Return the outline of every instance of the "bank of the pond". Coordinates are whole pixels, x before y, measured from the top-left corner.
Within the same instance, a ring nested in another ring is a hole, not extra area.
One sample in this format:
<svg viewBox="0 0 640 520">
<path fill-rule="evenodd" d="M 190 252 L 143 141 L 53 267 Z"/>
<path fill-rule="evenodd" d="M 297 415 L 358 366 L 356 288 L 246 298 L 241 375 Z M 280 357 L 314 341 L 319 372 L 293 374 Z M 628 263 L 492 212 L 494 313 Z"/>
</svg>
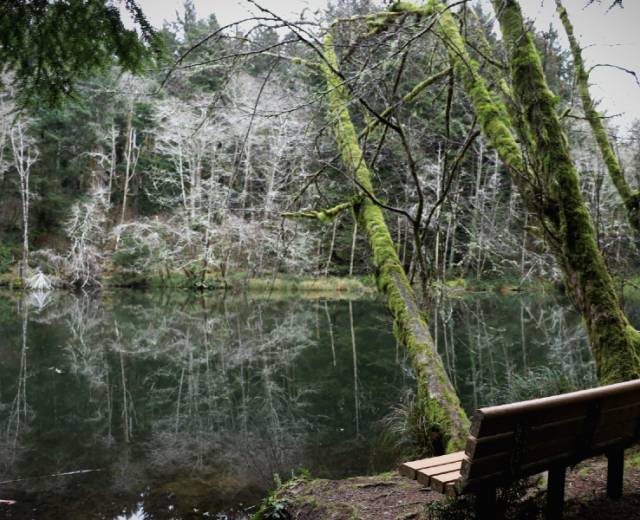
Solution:
<svg viewBox="0 0 640 520">
<path fill-rule="evenodd" d="M 562 291 L 562 286 L 549 280 L 540 278 L 529 278 L 523 279 L 519 277 L 508 276 L 497 278 L 453 278 L 440 282 L 436 282 L 435 286 L 444 290 L 450 293 L 483 292 L 515 293 L 524 292 L 549 292 Z"/>
<path fill-rule="evenodd" d="M 474 519 L 472 499 L 451 500 L 395 473 L 385 473 L 374 476 L 334 480 L 297 478 L 283 484 L 266 499 L 252 520 L 265 520 L 283 518 L 294 518 L 298 520 L 378 520 L 382 519 L 405 520 L 461 520 Z M 636 451 L 629 454 L 626 459 L 624 497 L 618 501 L 612 501 L 606 498 L 606 459 L 602 458 L 585 461 L 567 473 L 565 519 L 598 520 L 613 518 L 640 518 L 640 452 Z M 545 501 L 545 480 L 541 476 L 529 486 L 509 494 L 499 505 L 504 510 L 505 520 L 533 520 L 542 517 Z"/>
<path fill-rule="evenodd" d="M 208 290 L 241 290 L 281 292 L 369 293 L 377 291 L 374 275 L 361 275 L 347 276 L 333 275 L 329 276 L 317 275 L 291 276 L 280 273 L 273 273 L 256 276 L 244 271 L 228 273 L 225 277 L 219 272 L 209 272 L 202 276 L 195 277 L 181 271 L 165 273 L 132 274 L 127 276 L 108 270 L 102 277 L 86 287 L 152 289 Z M 499 277 L 460 277 L 434 281 L 431 285 L 432 292 L 444 292 L 451 295 L 481 292 L 515 293 L 564 292 L 562 283 L 542 278 L 522 277 L 514 275 L 507 275 Z M 0 274 L 0 288 L 20 290 L 23 284 L 18 273 L 18 268 L 15 264 L 8 270 Z M 617 277 L 616 285 L 623 294 L 640 294 L 640 275 L 629 275 L 623 279 Z M 67 285 L 59 279 L 53 276 L 52 280 L 61 288 Z"/>
<path fill-rule="evenodd" d="M 157 274 L 124 278 L 113 274 L 106 274 L 100 281 L 85 287 L 156 289 L 207 290 L 247 290 L 259 292 L 279 292 L 370 293 L 376 291 L 375 278 L 371 275 L 341 276 L 290 276 L 279 274 L 271 274 L 260 276 L 253 276 L 244 272 L 231 273 L 224 277 L 219 273 L 208 273 L 203 277 L 195 279 L 182 272 L 174 272 L 161 275 Z M 456 278 L 434 282 L 431 287 L 435 291 L 443 291 L 450 294 L 485 292 L 511 293 L 516 292 L 554 292 L 562 289 L 557 284 L 541 279 L 532 279 L 522 280 L 512 277 L 490 279 Z M 0 287 L 18 290 L 22 289 L 23 283 L 18 274 L 17 266 L 8 271 L 0 274 Z M 626 286 L 630 290 L 640 286 L 640 278 L 630 280 Z M 54 277 L 51 279 L 57 287 L 67 287 L 65 283 Z"/>
<path fill-rule="evenodd" d="M 248 290 L 258 292 L 342 293 L 351 293 L 364 294 L 376 292 L 375 282 L 372 276 L 359 276 L 341 277 L 337 276 L 299 277 L 291 277 L 280 275 L 271 275 L 259 277 L 252 277 L 242 273 L 236 273 L 223 277 L 215 273 L 211 273 L 196 281 L 183 273 L 176 272 L 163 276 L 152 276 L 130 280 L 122 280 L 113 276 L 106 276 L 98 283 L 92 284 L 85 287 L 115 288 L 146 289 L 214 290 Z M 16 270 L 0 274 L 0 287 L 15 290 L 21 290 L 24 285 Z M 75 286 L 63 283 L 52 277 L 53 286 L 62 288 Z"/>
</svg>

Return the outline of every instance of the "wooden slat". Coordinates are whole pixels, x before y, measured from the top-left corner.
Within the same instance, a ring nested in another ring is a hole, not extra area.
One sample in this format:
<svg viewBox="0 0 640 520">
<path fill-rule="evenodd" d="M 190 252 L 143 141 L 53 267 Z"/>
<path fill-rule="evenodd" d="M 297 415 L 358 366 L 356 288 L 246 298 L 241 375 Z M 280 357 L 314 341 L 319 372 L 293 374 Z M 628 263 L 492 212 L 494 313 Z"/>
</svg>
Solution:
<svg viewBox="0 0 640 520">
<path fill-rule="evenodd" d="M 483 414 L 477 430 L 470 433 L 475 437 L 478 438 L 514 432 L 519 424 L 526 424 L 531 428 L 547 424 L 579 420 L 587 415 L 587 403 L 578 403 L 567 407 L 563 407 L 557 406 L 552 408 L 535 410 L 530 412 L 514 409 L 513 414 L 492 414 L 490 408 L 486 411 L 478 411 Z"/>
<path fill-rule="evenodd" d="M 408 462 L 402 464 L 399 469 L 400 474 L 404 476 L 415 480 L 417 477 L 417 471 L 420 470 L 437 466 L 448 464 L 455 462 L 460 462 L 464 457 L 465 452 L 461 451 L 445 455 Z"/>
<path fill-rule="evenodd" d="M 461 471 L 466 480 L 471 480 L 481 478 L 487 475 L 491 475 L 502 474 L 509 475 L 511 470 L 517 470 L 518 468 L 511 468 L 513 462 L 511 452 L 507 451 L 489 457 L 477 458 L 463 462 Z M 520 471 L 532 464 L 540 460 L 555 460 L 559 458 L 569 458 L 575 453 L 575 439 L 572 437 L 565 437 L 551 443 L 543 444 L 538 444 L 523 451 L 520 463 Z"/>
<path fill-rule="evenodd" d="M 459 480 L 453 482 L 449 482 L 445 485 L 445 489 L 443 493 L 444 494 L 450 497 L 457 497 L 459 494 L 458 489 L 458 485 Z"/>
<path fill-rule="evenodd" d="M 637 434 L 640 421 L 640 406 L 634 405 L 606 411 L 601 413 L 591 431 L 584 432 L 587 425 L 584 418 L 536 427 L 527 432 L 522 454 L 522 464 L 527 465 L 539 458 L 555 458 L 563 456 L 570 460 L 588 458 L 595 455 L 605 446 L 632 441 Z M 489 468 L 501 468 L 507 473 L 509 469 L 508 463 L 512 460 L 511 453 L 514 448 L 514 435 L 510 433 L 477 439 L 470 437 L 467 443 L 467 459 L 461 470 L 464 479 L 479 478 Z"/>
<path fill-rule="evenodd" d="M 594 444 L 601 444 L 617 437 L 633 437 L 640 433 L 637 428 L 640 424 L 640 406 L 634 406 L 632 407 L 625 407 L 619 408 L 603 413 L 600 421 L 594 433 L 593 440 Z"/>
<path fill-rule="evenodd" d="M 417 478 L 418 482 L 428 487 L 430 484 L 431 477 L 438 475 L 455 471 L 460 471 L 461 465 L 461 461 L 423 469 L 417 471 Z"/>
<path fill-rule="evenodd" d="M 444 494 L 446 486 L 450 484 L 454 486 L 460 477 L 460 472 L 458 471 L 451 472 L 433 476 L 430 483 L 432 491 L 433 490 Z"/>
<path fill-rule="evenodd" d="M 462 492 L 509 484 L 512 479 L 536 474 L 549 469 L 568 466 L 590 457 L 624 449 L 640 438 L 640 380 L 546 398 L 481 409 L 474 414 L 465 452 L 405 463 L 400 468 L 401 474 L 430 486 L 433 490 L 453 496 Z"/>
<path fill-rule="evenodd" d="M 494 455 L 512 450 L 514 446 L 514 432 L 510 432 L 477 438 L 469 436 L 467 443 L 465 452 L 469 458 L 481 458 Z M 584 423 L 584 416 L 566 421 L 553 423 L 539 427 L 533 428 L 527 432 L 527 444 L 530 445 L 541 443 L 546 443 L 557 439 L 560 437 L 575 436 L 582 431 Z"/>
<path fill-rule="evenodd" d="M 483 436 L 513 431 L 518 423 L 526 419 L 529 425 L 534 426 L 546 423 L 565 420 L 585 414 L 590 403 L 599 402 L 601 411 L 619 407 L 632 405 L 640 402 L 640 380 L 633 381 L 539 399 L 480 409 L 475 414 L 470 434 L 477 438 Z"/>
</svg>

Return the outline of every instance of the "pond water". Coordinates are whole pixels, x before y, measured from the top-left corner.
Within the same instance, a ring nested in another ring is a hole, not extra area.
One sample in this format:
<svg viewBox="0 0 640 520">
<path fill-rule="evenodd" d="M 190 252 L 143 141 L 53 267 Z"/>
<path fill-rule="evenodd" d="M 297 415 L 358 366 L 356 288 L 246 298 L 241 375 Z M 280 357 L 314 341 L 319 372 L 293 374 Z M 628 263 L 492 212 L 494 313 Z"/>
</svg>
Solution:
<svg viewBox="0 0 640 520">
<path fill-rule="evenodd" d="M 275 473 L 286 479 L 293 472 L 309 471 L 313 476 L 335 478 L 390 470 L 396 461 L 395 447 L 384 435 L 382 421 L 414 385 L 401 348 L 396 345 L 386 307 L 376 298 L 349 300 L 306 299 L 301 297 L 143 292 L 121 290 L 89 295 L 0 293 L 0 499 L 17 501 L 12 505 L 0 505 L 1 518 L 76 519 L 96 518 L 117 519 L 247 518 L 272 486 Z M 593 366 L 579 318 L 567 302 L 542 295 L 485 294 L 438 301 L 431 324 L 446 365 L 467 409 L 524 397 L 544 384 L 560 388 L 593 384 Z"/>
</svg>

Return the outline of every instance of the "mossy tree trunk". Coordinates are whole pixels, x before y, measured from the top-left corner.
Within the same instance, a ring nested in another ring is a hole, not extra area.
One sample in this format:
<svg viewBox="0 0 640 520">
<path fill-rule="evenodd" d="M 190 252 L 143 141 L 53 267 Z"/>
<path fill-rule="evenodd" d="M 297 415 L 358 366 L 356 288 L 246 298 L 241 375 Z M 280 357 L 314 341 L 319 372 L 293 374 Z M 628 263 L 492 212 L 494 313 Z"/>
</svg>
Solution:
<svg viewBox="0 0 640 520">
<path fill-rule="evenodd" d="M 601 116 L 596 109 L 596 104 L 592 98 L 589 89 L 589 74 L 586 70 L 581 48 L 574 33 L 573 27 L 567 13 L 560 0 L 556 0 L 557 10 L 568 37 L 573 58 L 576 76 L 576 82 L 585 116 L 591 127 L 612 181 L 624 203 L 628 220 L 633 230 L 636 243 L 640 243 L 640 192 L 632 190 L 625 178 L 624 171 L 610 141 Z"/>
<path fill-rule="evenodd" d="M 386 296 L 388 306 L 394 318 L 394 332 L 399 341 L 407 348 L 418 383 L 418 404 L 422 418 L 430 427 L 432 434 L 432 449 L 434 453 L 463 449 L 469 425 L 454 388 L 446 372 L 414 293 L 398 256 L 381 208 L 368 196 L 363 196 L 354 208 L 359 226 L 364 232 L 371 247 L 379 290 Z M 342 162 L 360 187 L 369 195 L 375 194 L 370 171 L 366 164 L 348 108 L 352 97 L 338 72 L 339 67 L 331 33 L 326 35 L 324 43 L 324 51 L 326 62 L 322 67 L 328 89 L 329 116 L 333 123 Z"/>
<path fill-rule="evenodd" d="M 531 142 L 534 172 L 546 188 L 545 210 L 551 215 L 554 226 L 553 233 L 568 288 L 585 320 L 597 365 L 599 379 L 603 384 L 640 377 L 640 333 L 630 325 L 620 306 L 612 281 L 596 243 L 594 229 L 580 190 L 578 177 L 556 109 L 556 98 L 547 85 L 540 59 L 531 34 L 525 26 L 518 0 L 492 0 L 500 25 L 508 55 L 514 96 L 521 109 Z"/>
<path fill-rule="evenodd" d="M 630 325 L 620 306 L 612 281 L 596 243 L 594 229 L 579 188 L 578 178 L 555 107 L 556 99 L 547 86 L 540 60 L 531 35 L 525 28 L 517 0 L 492 0 L 499 19 L 509 55 L 512 80 L 512 94 L 520 109 L 515 122 L 503 101 L 489 89 L 487 81 L 480 72 L 480 64 L 469 55 L 456 19 L 440 0 L 430 0 L 425 6 L 420 8 L 401 2 L 403 8 L 419 16 L 438 16 L 436 30 L 447 49 L 452 66 L 462 78 L 464 87 L 480 123 L 483 133 L 494 148 L 520 191 L 528 211 L 537 216 L 547 242 L 562 269 L 569 293 L 585 321 L 596 363 L 599 381 L 603 384 L 640 377 L 640 333 Z M 524 159 L 516 134 L 524 146 L 529 149 L 532 164 Z"/>
</svg>

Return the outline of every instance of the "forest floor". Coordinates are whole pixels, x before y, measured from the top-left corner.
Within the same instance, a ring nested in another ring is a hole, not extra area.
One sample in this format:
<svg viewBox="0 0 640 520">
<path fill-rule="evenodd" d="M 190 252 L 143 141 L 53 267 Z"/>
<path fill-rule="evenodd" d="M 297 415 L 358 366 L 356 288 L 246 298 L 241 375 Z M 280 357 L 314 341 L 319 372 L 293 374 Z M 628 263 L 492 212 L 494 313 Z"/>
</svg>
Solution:
<svg viewBox="0 0 640 520">
<path fill-rule="evenodd" d="M 460 520 L 473 519 L 471 500 L 459 501 L 448 500 L 413 481 L 400 477 L 393 472 L 371 477 L 358 477 L 342 480 L 294 480 L 286 484 L 270 498 L 272 504 L 284 506 L 292 519 L 301 520 Z M 616 519 L 640 519 L 640 453 L 636 452 L 627 456 L 624 493 L 622 500 L 613 501 L 606 498 L 606 458 L 591 459 L 570 470 L 567 475 L 565 513 L 565 519 L 595 520 Z M 508 519 L 537 519 L 544 505 L 544 483 L 541 478 L 540 486 L 509 505 Z"/>
</svg>

